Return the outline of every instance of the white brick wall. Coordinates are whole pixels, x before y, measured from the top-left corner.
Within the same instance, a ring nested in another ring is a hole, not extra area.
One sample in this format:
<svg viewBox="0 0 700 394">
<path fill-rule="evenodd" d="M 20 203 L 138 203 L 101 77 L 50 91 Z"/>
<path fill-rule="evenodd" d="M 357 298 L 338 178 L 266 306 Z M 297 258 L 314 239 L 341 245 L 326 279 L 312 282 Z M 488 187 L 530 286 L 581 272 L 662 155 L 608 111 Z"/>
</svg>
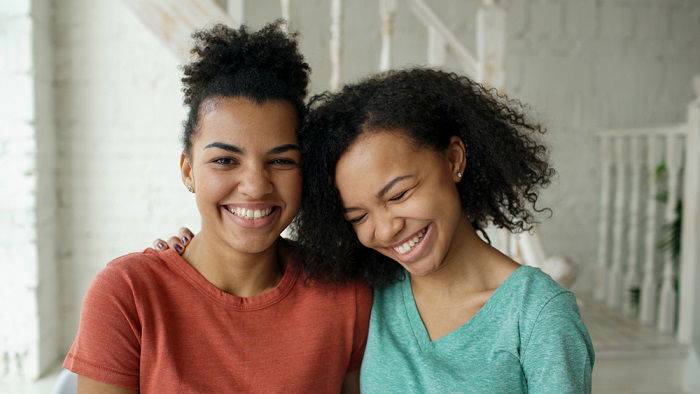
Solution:
<svg viewBox="0 0 700 394">
<path fill-rule="evenodd" d="M 0 27 L 0 86 L 13 86 L 12 95 L 3 94 L 0 142 L 0 164 L 12 163 L 12 178 L 0 190 L 0 258 L 3 276 L 14 280 L 2 288 L 3 299 L 13 299 L 13 321 L 23 327 L 21 316 L 41 316 L 41 324 L 22 335 L 40 335 L 50 353 L 52 336 L 59 336 L 59 352 L 66 352 L 77 326 L 80 301 L 93 275 L 115 256 L 145 248 L 155 236 L 169 235 L 182 225 L 198 228 L 195 205 L 180 183 L 178 170 L 179 136 L 184 115 L 177 62 L 120 1 L 63 0 L 51 2 L 53 9 L 34 10 L 37 37 L 51 36 L 51 51 L 45 40 L 31 45 L 28 1 L 13 1 L 11 13 L 3 3 Z M 503 0 L 507 13 L 507 92 L 531 105 L 550 130 L 547 137 L 559 175 L 555 184 L 543 194 L 543 204 L 552 207 L 556 213 L 541 226 L 546 246 L 554 254 L 570 255 L 583 271 L 577 288 L 590 288 L 590 269 L 596 246 L 597 200 L 597 149 L 591 132 L 597 128 L 640 126 L 682 121 L 691 92 L 688 86 L 691 75 L 700 72 L 700 2 L 691 0 Z M 376 0 L 345 1 L 343 72 L 347 81 L 376 70 L 379 58 L 379 26 Z M 327 48 L 329 2 L 325 0 L 293 1 L 292 25 L 301 32 L 302 48 L 313 69 L 313 92 L 326 88 L 329 75 Z M 404 8 L 397 15 L 395 57 L 397 66 L 423 63 L 426 34 Z M 474 49 L 474 22 L 478 1 L 430 1 L 440 15 L 470 49 Z M 279 15 L 278 0 L 246 1 L 246 17 L 254 28 Z M 31 263 L 52 261 L 52 249 L 58 253 L 57 265 Z M 58 308 L 47 301 L 60 292 Z M 27 71 L 34 60 L 35 80 Z M 40 299 L 38 310 L 31 298 Z M 55 202 L 51 190 L 58 190 Z"/>
<path fill-rule="evenodd" d="M 196 209 L 190 195 L 181 184 L 178 167 L 180 150 L 179 137 L 185 112 L 181 104 L 180 73 L 176 59 L 162 47 L 121 1 L 62 1 L 55 3 L 54 16 L 55 80 L 55 117 L 57 138 L 58 248 L 61 280 L 63 336 L 60 349 L 67 350 L 76 332 L 81 300 L 92 278 L 108 261 L 122 254 L 145 249 L 154 237 L 171 234 L 183 225 L 199 228 Z"/>
<path fill-rule="evenodd" d="M 41 329 L 40 318 L 56 298 L 54 290 L 55 277 L 45 277 L 44 265 L 49 275 L 55 264 L 51 239 L 53 238 L 51 213 L 55 211 L 51 196 L 55 194 L 46 170 L 53 166 L 51 153 L 54 149 L 51 130 L 50 93 L 50 70 L 45 61 L 48 44 L 37 54 L 34 50 L 37 41 L 49 42 L 46 35 L 37 34 L 36 25 L 45 21 L 39 16 L 46 8 L 46 3 L 33 9 L 31 2 L 18 0 L 0 7 L 0 81 L 3 93 L 0 97 L 0 117 L 3 121 L 0 137 L 0 166 L 4 169 L 3 186 L 0 190 L 0 227 L 2 235 L 0 242 L 0 297 L 3 301 L 0 323 L 0 379 L 36 378 L 45 366 L 54 362 L 58 354 L 56 346 L 57 337 Z M 36 161 L 45 152 L 49 152 L 46 164 Z"/>
</svg>

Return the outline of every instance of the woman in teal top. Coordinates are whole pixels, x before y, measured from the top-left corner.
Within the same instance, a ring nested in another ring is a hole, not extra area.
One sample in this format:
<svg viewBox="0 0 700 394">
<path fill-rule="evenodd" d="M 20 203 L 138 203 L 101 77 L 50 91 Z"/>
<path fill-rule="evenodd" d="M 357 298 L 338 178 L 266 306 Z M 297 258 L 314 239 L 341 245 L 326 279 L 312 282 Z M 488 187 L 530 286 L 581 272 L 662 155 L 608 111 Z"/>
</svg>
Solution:
<svg viewBox="0 0 700 394">
<path fill-rule="evenodd" d="M 594 352 L 587 330 L 582 323 L 574 296 L 536 268 L 522 267 L 476 235 L 489 223 L 515 232 L 529 229 L 540 187 L 547 186 L 554 172 L 547 160 L 547 150 L 537 137 L 545 130 L 526 118 L 519 103 L 498 95 L 465 77 L 428 69 L 413 69 L 378 75 L 313 99 L 301 130 L 304 181 L 301 210 L 292 227 L 299 240 L 302 268 L 310 279 L 344 281 L 362 277 L 375 288 L 368 340 L 361 371 L 362 392 L 430 393 L 464 392 L 483 393 L 590 393 Z"/>
<path fill-rule="evenodd" d="M 305 268 L 312 277 L 326 275 L 327 279 L 344 280 L 351 277 L 362 277 L 375 287 L 369 336 L 361 372 L 362 392 L 449 392 L 502 393 L 521 392 L 590 393 L 594 353 L 587 330 L 581 320 L 574 296 L 536 268 L 522 267 L 476 235 L 489 223 L 515 232 L 529 229 L 540 186 L 547 186 L 554 172 L 546 157 L 547 150 L 537 138 L 544 130 L 524 117 L 520 104 L 486 89 L 463 76 L 428 69 L 413 69 L 378 75 L 314 99 L 301 131 L 304 179 L 302 207 L 295 224 Z"/>
</svg>

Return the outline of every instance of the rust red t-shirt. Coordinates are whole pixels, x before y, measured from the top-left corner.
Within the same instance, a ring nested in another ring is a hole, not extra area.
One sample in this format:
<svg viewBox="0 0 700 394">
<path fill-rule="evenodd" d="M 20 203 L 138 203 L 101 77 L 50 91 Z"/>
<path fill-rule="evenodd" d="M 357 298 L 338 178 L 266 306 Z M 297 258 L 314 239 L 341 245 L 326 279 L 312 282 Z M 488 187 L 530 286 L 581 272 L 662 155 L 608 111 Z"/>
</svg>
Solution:
<svg viewBox="0 0 700 394">
<path fill-rule="evenodd" d="M 144 253 L 129 254 L 112 261 L 93 281 L 84 299 L 78 333 L 63 366 L 78 374 L 102 382 L 144 392 L 339 392 L 346 373 L 359 369 L 366 341 L 372 298 L 371 291 L 363 284 L 355 283 L 344 285 L 306 284 L 293 268 L 293 261 L 288 261 L 283 277 L 275 288 L 256 297 L 242 298 L 223 292 L 208 281 L 173 250 L 158 252 L 148 248 Z"/>
</svg>

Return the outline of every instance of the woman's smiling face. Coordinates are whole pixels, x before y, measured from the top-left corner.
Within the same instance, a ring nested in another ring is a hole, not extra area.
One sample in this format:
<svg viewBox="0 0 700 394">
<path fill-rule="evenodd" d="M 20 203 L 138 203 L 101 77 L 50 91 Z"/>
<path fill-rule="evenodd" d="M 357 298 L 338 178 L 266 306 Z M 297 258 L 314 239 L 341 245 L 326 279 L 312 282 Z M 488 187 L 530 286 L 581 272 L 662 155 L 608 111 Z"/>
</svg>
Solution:
<svg viewBox="0 0 700 394">
<path fill-rule="evenodd" d="M 280 100 L 268 100 L 259 104 L 247 98 L 236 97 L 232 98 L 214 98 L 202 105 L 202 113 L 189 157 L 182 156 L 181 166 L 184 183 L 193 187 L 202 221 L 202 233 L 215 237 L 239 251 L 249 253 L 259 253 L 270 247 L 297 213 L 301 196 L 301 160 L 297 135 L 298 117 L 294 108 L 290 103 Z"/>
<path fill-rule="evenodd" d="M 465 219 L 455 182 L 459 181 L 458 173 L 464 172 L 465 150 L 462 141 L 454 136 L 445 153 L 418 146 L 402 131 L 380 130 L 362 134 L 340 158 L 336 167 L 336 186 L 340 194 L 347 220 L 351 222 L 360 242 L 365 246 L 375 250 L 396 261 L 412 274 L 423 276 L 438 270 L 451 249 L 457 234 L 460 220 Z"/>
</svg>

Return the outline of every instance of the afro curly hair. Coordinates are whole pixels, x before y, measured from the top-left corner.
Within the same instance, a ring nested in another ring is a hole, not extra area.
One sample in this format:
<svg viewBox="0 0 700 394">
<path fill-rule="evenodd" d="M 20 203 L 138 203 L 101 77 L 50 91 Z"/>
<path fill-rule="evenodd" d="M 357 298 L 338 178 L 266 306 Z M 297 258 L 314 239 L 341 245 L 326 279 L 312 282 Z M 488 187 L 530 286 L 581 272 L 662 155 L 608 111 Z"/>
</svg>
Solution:
<svg viewBox="0 0 700 394">
<path fill-rule="evenodd" d="M 490 223 L 514 232 L 528 230 L 533 220 L 529 205 L 535 210 L 539 189 L 548 185 L 555 172 L 548 162 L 546 147 L 537 139 L 546 130 L 526 119 L 522 103 L 501 96 L 464 76 L 431 69 L 414 68 L 377 75 L 345 87 L 337 93 L 326 93 L 313 97 L 300 134 L 302 150 L 305 162 L 303 169 L 303 194 L 300 212 L 292 226 L 297 236 L 304 269 L 308 277 L 339 282 L 362 278 L 375 287 L 390 284 L 403 272 L 401 266 L 389 258 L 360 244 L 350 223 L 346 222 L 340 197 L 335 185 L 335 168 L 340 158 L 360 135 L 389 129 L 402 131 L 418 146 L 442 152 L 447 148 L 452 136 L 460 137 L 466 146 L 469 166 L 457 186 L 463 210 L 477 231 L 482 231 Z"/>
<path fill-rule="evenodd" d="M 284 21 L 277 20 L 252 33 L 244 24 L 236 30 L 221 23 L 193 33 L 194 45 L 190 52 L 195 60 L 183 67 L 184 75 L 182 79 L 185 105 L 190 106 L 182 137 L 183 149 L 186 154 L 190 153 L 193 135 L 196 133 L 202 105 L 208 100 L 215 98 L 230 97 L 246 97 L 259 103 L 269 100 L 287 100 L 293 105 L 301 119 L 305 112 L 304 100 L 307 94 L 310 68 L 299 51 L 296 34 L 286 34 L 281 27 Z"/>
</svg>

